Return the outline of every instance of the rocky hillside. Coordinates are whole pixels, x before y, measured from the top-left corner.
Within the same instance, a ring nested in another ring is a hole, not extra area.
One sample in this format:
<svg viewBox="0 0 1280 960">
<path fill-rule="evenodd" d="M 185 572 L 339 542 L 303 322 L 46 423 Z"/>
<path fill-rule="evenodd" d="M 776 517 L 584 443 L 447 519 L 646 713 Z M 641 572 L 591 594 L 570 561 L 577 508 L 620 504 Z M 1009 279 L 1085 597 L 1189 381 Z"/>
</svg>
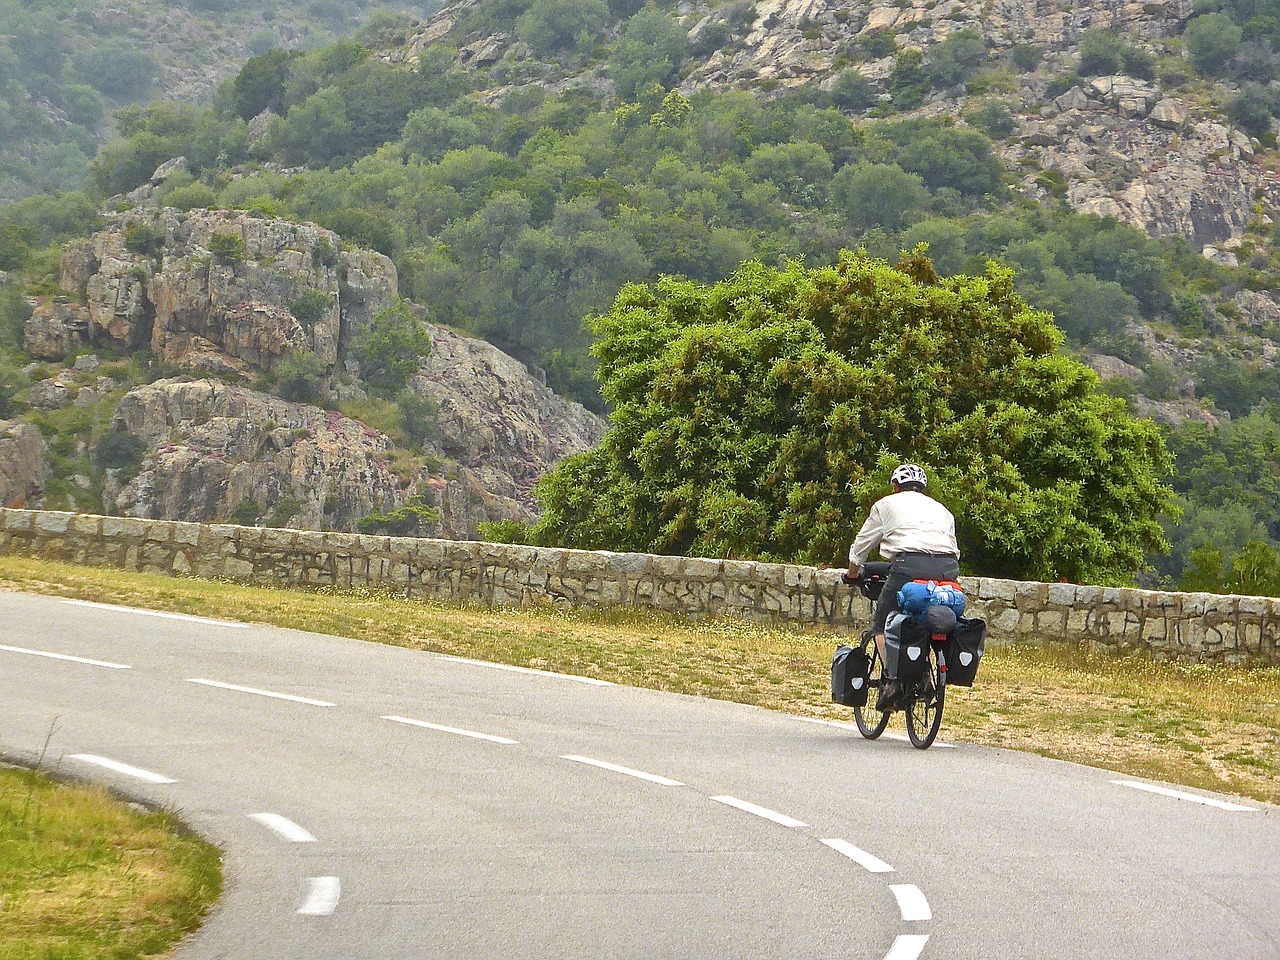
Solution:
<svg viewBox="0 0 1280 960">
<path fill-rule="evenodd" d="M 110 417 L 110 428 L 96 440 L 80 439 L 82 460 L 93 441 L 100 478 L 89 468 L 73 476 L 83 499 L 124 515 L 186 520 L 263 522 L 319 529 L 355 529 L 370 515 L 387 518 L 387 530 L 468 538 L 485 522 L 533 517 L 532 487 L 551 464 L 596 443 L 604 424 L 579 405 L 557 397 L 526 367 L 490 345 L 421 321 L 428 348 L 395 405 L 369 397 L 355 347 L 399 301 L 394 265 L 378 253 L 346 248 L 338 235 L 313 225 L 225 211 L 190 211 L 142 206 L 121 215 L 106 229 L 62 252 L 59 295 L 39 298 L 24 331 L 27 354 L 50 364 L 50 375 L 32 386 L 28 403 L 45 418 L 78 409 Z M 42 503 L 43 480 L 52 469 L 36 431 L 12 420 L 0 442 L 0 475 L 7 502 Z M 77 355 L 88 350 L 146 357 L 150 370 L 188 374 L 133 386 L 101 376 L 96 358 Z M 339 410 L 348 407 L 391 422 L 386 433 Z M 312 404 L 275 397 L 267 390 L 314 398 Z M 411 407 L 419 421 L 406 430 L 403 411 Z"/>
<path fill-rule="evenodd" d="M 1234 264 L 1247 228 L 1280 207 L 1280 166 L 1269 151 L 1260 157 L 1258 142 L 1223 118 L 1223 104 L 1235 86 L 1196 82 L 1183 58 L 1181 36 L 1194 9 L 1190 0 L 1139 4 L 1091 0 L 1066 5 L 1039 0 L 870 2 L 838 0 L 765 0 L 714 7 L 683 3 L 679 12 L 692 49 L 711 49 L 706 58 L 685 68 L 677 88 L 684 92 L 732 87 L 781 91 L 815 87 L 831 90 L 844 71 L 856 70 L 881 102 L 890 101 L 895 69 L 905 51 L 919 51 L 925 59 L 963 31 L 973 31 L 986 45 L 989 65 L 977 84 L 938 88 L 914 114 L 965 118 L 978 105 L 994 103 L 1010 112 L 998 150 L 1010 169 L 1021 172 L 1020 190 L 1039 201 L 1062 195 L 1075 209 L 1132 223 L 1154 236 L 1183 236 L 1207 257 Z M 390 63 L 415 63 L 425 50 L 443 43 L 456 44 L 460 64 L 504 77 L 535 58 L 529 46 L 512 33 L 468 32 L 485 0 L 465 0 L 442 11 L 382 56 Z M 1122 37 L 1164 68 L 1148 79 L 1110 73 L 1060 89 L 1081 62 L 1081 38 L 1099 29 Z M 602 66 L 541 74 L 551 88 L 608 90 L 613 80 Z M 1011 69 L 1007 58 L 1014 50 L 1033 51 L 1034 70 Z"/>
</svg>

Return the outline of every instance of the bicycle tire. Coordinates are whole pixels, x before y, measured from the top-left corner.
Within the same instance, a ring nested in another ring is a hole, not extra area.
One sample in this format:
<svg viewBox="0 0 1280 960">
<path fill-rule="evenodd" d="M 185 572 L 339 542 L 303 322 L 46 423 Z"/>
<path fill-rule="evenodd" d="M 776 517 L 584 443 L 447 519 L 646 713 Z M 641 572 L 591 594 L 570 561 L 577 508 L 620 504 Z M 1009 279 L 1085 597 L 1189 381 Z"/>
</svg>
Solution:
<svg viewBox="0 0 1280 960">
<path fill-rule="evenodd" d="M 867 703 L 853 707 L 855 721 L 861 735 L 868 740 L 875 740 L 883 733 L 889 723 L 890 711 L 875 711 L 875 704 L 882 681 L 882 662 L 875 644 L 870 640 L 863 640 L 863 650 L 869 645 L 871 661 L 869 670 L 868 693 Z"/>
<path fill-rule="evenodd" d="M 926 749 L 932 745 L 939 731 L 945 702 L 945 685 L 941 683 L 935 654 L 930 655 L 930 668 L 918 686 L 912 699 L 906 706 L 906 726 L 910 743 L 918 749 Z"/>
</svg>

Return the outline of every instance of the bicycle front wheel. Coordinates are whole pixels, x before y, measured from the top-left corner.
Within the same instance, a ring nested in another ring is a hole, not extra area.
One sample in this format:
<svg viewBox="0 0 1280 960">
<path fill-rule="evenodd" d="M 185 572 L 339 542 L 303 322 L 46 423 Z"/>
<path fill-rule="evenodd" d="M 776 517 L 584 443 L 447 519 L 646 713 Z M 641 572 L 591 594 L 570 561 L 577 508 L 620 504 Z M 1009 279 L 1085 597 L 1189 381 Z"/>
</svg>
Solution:
<svg viewBox="0 0 1280 960">
<path fill-rule="evenodd" d="M 875 740 L 883 733 L 889 723 L 890 711 L 881 712 L 875 709 L 875 704 L 878 699 L 879 690 L 884 680 L 881 660 L 874 642 L 864 640 L 864 648 L 869 645 L 871 661 L 869 672 L 869 694 L 867 703 L 853 707 L 855 721 L 860 732 L 866 739 Z"/>
<path fill-rule="evenodd" d="M 934 741 L 940 728 L 945 698 L 945 686 L 939 682 L 936 670 L 931 670 L 920 683 L 906 711 L 906 724 L 909 739 L 913 746 L 919 749 L 927 749 Z"/>
</svg>

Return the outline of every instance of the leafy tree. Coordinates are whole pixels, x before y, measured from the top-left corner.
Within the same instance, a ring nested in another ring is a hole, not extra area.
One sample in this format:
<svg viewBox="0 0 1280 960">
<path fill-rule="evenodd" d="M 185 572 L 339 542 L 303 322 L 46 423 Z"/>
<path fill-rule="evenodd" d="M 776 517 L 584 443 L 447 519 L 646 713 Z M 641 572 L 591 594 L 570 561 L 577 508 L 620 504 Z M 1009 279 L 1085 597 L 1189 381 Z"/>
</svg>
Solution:
<svg viewBox="0 0 1280 960">
<path fill-rule="evenodd" d="M 1225 14 L 1210 13 L 1194 17 L 1189 21 L 1183 35 L 1183 39 L 1189 56 L 1197 68 L 1206 73 L 1216 76 L 1224 73 L 1240 50 L 1243 39 L 1243 30 Z"/>
<path fill-rule="evenodd" d="M 269 382 L 283 398 L 297 402 L 311 402 L 320 399 L 324 377 L 328 371 L 323 361 L 311 350 L 304 348 L 295 348 L 278 361 L 268 376 Z"/>
<path fill-rule="evenodd" d="M 1149 55 L 1144 51 L 1127 43 L 1123 37 L 1105 28 L 1092 28 L 1081 36 L 1079 74 L 1083 76 L 1126 74 L 1150 80 L 1152 74 L 1152 64 Z"/>
<path fill-rule="evenodd" d="M 924 68 L 934 86 L 943 89 L 960 87 L 968 81 L 987 54 L 987 43 L 979 32 L 970 28 L 966 28 L 948 35 L 942 42 L 931 49 L 926 59 Z"/>
<path fill-rule="evenodd" d="M 610 10 L 605 0 L 534 0 L 528 10 L 517 19 L 515 27 L 517 36 L 541 55 L 550 55 L 572 49 L 580 35 L 594 36 L 601 33 L 610 20 Z"/>
<path fill-rule="evenodd" d="M 866 229 L 879 225 L 895 231 L 916 211 L 928 205 L 929 196 L 920 177 L 906 172 L 894 164 L 878 164 L 862 162 L 845 167 L 833 178 L 831 192 L 843 215 L 854 225 Z"/>
<path fill-rule="evenodd" d="M 666 89 L 675 78 L 685 58 L 688 45 L 687 31 L 667 14 L 653 7 L 648 7 L 633 16 L 627 23 L 610 56 L 610 69 L 619 98 L 631 102 L 644 90 L 654 83 Z"/>
<path fill-rule="evenodd" d="M 71 71 L 80 82 L 90 85 L 106 96 L 118 102 L 123 102 L 143 98 L 149 93 L 159 71 L 158 65 L 151 55 L 121 40 L 112 40 L 77 51 L 71 58 Z"/>
<path fill-rule="evenodd" d="M 984 104 L 969 117 L 971 123 L 993 138 L 1000 138 L 1008 136 L 1017 127 L 1007 103 L 999 101 L 990 101 Z"/>
<path fill-rule="evenodd" d="M 922 105 L 932 89 L 932 83 L 924 68 L 924 55 L 919 49 L 908 48 L 897 53 L 889 80 L 889 91 L 894 108 L 903 111 L 912 110 Z"/>
<path fill-rule="evenodd" d="M 827 563 L 842 554 L 871 502 L 885 492 L 888 470 L 902 457 L 931 467 L 937 493 L 956 512 L 967 565 L 986 574 L 1096 582 L 1124 582 L 1163 541 L 1158 518 L 1172 496 L 1159 480 L 1169 470 L 1168 456 L 1153 424 L 1126 416 L 1122 402 L 1098 394 L 1095 374 L 1057 352 L 1061 337 L 1047 315 L 1030 310 L 1015 294 L 1011 271 L 992 265 L 983 276 L 938 280 L 929 261 L 917 252 L 897 266 L 851 254 L 832 266 L 809 270 L 796 261 L 777 271 L 754 262 L 712 288 L 668 277 L 654 287 L 628 286 L 608 313 L 591 319 L 602 391 L 613 408 L 610 430 L 598 448 L 563 462 L 538 487 L 545 513 L 535 532 L 540 542 L 595 548 L 757 557 Z"/>
<path fill-rule="evenodd" d="M 1280 98 L 1275 90 L 1258 83 L 1249 82 L 1243 85 L 1227 105 L 1227 115 L 1233 123 L 1252 136 L 1260 139 L 1269 137 L 1273 139 L 1272 121 L 1280 104 Z"/>
<path fill-rule="evenodd" d="M 407 302 L 399 300 L 375 315 L 369 327 L 356 334 L 351 345 L 352 356 L 359 362 L 362 377 L 378 394 L 390 397 L 402 391 L 418 368 L 422 358 L 430 354 L 432 346 L 430 335 Z"/>
<path fill-rule="evenodd" d="M 830 156 L 819 143 L 799 142 L 760 146 L 752 155 L 747 164 L 748 173 L 756 180 L 773 182 L 788 199 L 819 203 L 833 172 L 833 164 Z"/>
<path fill-rule="evenodd" d="M 1254 596 L 1280 596 L 1280 555 L 1272 545 L 1264 541 L 1252 540 L 1231 559 L 1229 574 L 1226 579 L 1226 588 L 1229 593 Z"/>
<path fill-rule="evenodd" d="M 231 107 L 235 114 L 245 120 L 250 120 L 266 110 L 271 110 L 279 115 L 285 114 L 285 85 L 289 76 L 290 66 L 297 54 L 279 49 L 274 49 L 250 59 L 231 82 Z"/>
<path fill-rule="evenodd" d="M 307 326 L 312 326 L 334 308 L 334 303 L 330 295 L 321 290 L 313 289 L 307 289 L 289 303 L 290 312 L 302 323 Z"/>
<path fill-rule="evenodd" d="M 875 105 L 878 99 L 866 77 L 859 70 L 849 69 L 841 72 L 833 83 L 831 91 L 831 103 L 842 110 L 856 113 L 861 112 Z"/>
</svg>

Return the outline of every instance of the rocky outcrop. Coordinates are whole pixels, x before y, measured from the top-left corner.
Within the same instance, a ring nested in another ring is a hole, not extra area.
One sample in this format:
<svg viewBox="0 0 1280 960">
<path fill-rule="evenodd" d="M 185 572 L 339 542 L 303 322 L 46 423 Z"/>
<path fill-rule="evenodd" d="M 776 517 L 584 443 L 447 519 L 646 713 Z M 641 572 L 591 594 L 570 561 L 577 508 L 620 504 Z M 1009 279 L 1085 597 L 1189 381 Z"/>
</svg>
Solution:
<svg viewBox="0 0 1280 960">
<path fill-rule="evenodd" d="M 342 251 L 338 236 L 320 227 L 228 211 L 180 211 L 168 209 L 126 212 L 108 229 L 64 250 L 60 282 L 66 297 L 38 304 L 25 332 L 29 352 L 45 359 L 58 359 L 79 343 L 128 351 L 148 347 L 160 361 L 194 372 L 248 376 L 272 372 L 283 359 L 298 351 L 311 351 L 330 372 L 337 362 L 343 338 L 362 328 L 397 295 L 396 271 L 390 260 L 371 251 Z"/>
<path fill-rule="evenodd" d="M 342 414 L 209 379 L 194 381 L 164 380 L 129 391 L 120 404 L 112 429 L 142 438 L 148 449 L 136 474 L 123 483 L 110 471 L 103 498 L 121 515 L 211 522 L 258 521 L 306 529 L 355 530 L 360 519 L 375 511 L 388 512 L 412 502 L 434 507 L 441 516 L 421 532 L 449 538 L 475 538 L 481 522 L 508 519 L 530 521 L 537 516 L 531 493 L 534 482 L 561 457 L 587 448 L 603 434 L 603 422 L 576 404 L 561 399 L 531 378 L 521 364 L 486 344 L 433 328 L 433 335 L 444 347 L 415 381 L 414 388 L 440 405 L 439 436 L 418 457 L 399 450 L 388 436 Z"/>
<path fill-rule="evenodd" d="M 42 492 L 49 473 L 46 455 L 46 446 L 40 431 L 32 425 L 16 421 L 0 421 L 0 504 L 9 507 L 19 507 L 37 503 Z"/>
<path fill-rule="evenodd" d="M 137 475 L 117 489 L 109 481 L 104 492 L 119 514 L 140 517 L 228 522 L 237 516 L 299 527 L 353 529 L 359 518 L 401 498 L 400 483 L 387 466 L 391 441 L 360 423 L 331 412 L 212 380 L 189 382 L 164 380 L 132 390 L 121 400 L 112 428 L 144 439 L 148 449 Z"/>
<path fill-rule="evenodd" d="M 535 482 L 554 464 L 566 456 L 591 448 L 603 437 L 605 422 L 578 404 L 561 398 L 532 376 L 525 365 L 487 343 L 435 326 L 430 328 L 433 350 L 423 361 L 412 385 L 414 391 L 438 404 L 438 443 L 443 453 L 469 469 L 485 489 L 509 501 L 512 517 L 528 518 L 533 505 L 531 493 Z"/>
</svg>

